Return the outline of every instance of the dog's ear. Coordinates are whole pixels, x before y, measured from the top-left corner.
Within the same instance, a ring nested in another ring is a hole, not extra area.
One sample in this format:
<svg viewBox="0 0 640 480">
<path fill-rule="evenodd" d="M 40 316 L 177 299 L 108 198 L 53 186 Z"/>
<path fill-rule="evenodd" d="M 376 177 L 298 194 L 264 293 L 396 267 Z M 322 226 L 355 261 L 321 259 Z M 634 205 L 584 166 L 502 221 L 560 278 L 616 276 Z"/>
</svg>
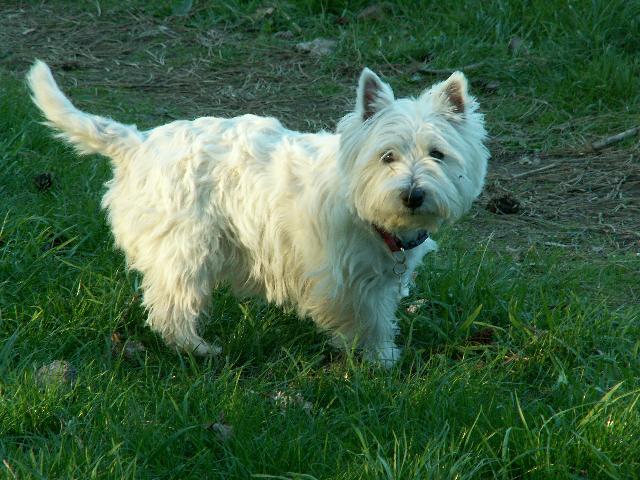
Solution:
<svg viewBox="0 0 640 480">
<path fill-rule="evenodd" d="M 456 115 L 462 115 L 468 112 L 473 102 L 473 98 L 470 97 L 468 91 L 468 83 L 466 78 L 462 72 L 456 71 L 446 80 L 435 85 L 423 93 L 422 97 L 431 97 L 433 104 L 436 109 L 445 113 Z"/>
<path fill-rule="evenodd" d="M 360 76 L 357 94 L 356 111 L 362 120 L 366 120 L 374 115 L 380 110 L 389 104 L 394 101 L 394 95 L 390 86 L 382 81 L 374 72 L 367 68 L 364 68 Z"/>
</svg>

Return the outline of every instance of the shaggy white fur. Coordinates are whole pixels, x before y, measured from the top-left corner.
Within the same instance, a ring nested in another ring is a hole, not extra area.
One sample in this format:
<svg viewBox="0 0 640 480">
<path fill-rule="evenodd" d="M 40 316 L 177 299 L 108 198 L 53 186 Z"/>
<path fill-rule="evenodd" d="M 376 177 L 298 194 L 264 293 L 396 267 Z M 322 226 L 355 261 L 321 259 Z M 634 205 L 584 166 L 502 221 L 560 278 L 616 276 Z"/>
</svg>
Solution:
<svg viewBox="0 0 640 480">
<path fill-rule="evenodd" d="M 464 214 L 482 189 L 489 154 L 483 144 L 486 134 L 476 101 L 468 94 L 465 76 L 458 72 L 414 98 L 396 100 L 390 87 L 366 68 L 359 80 L 355 110 L 341 119 L 336 133 L 303 133 L 287 130 L 277 119 L 246 115 L 229 119 L 207 117 L 189 121 L 178 121 L 144 132 L 112 120 L 78 111 L 59 90 L 46 63 L 37 60 L 27 76 L 34 101 L 59 136 L 85 154 L 99 153 L 112 159 L 114 175 L 101 204 L 107 211 L 117 246 L 125 252 L 129 267 L 143 273 L 144 304 L 148 310 L 148 324 L 168 342 L 201 354 L 219 353 L 221 348 L 206 343 L 197 333 L 198 318 L 216 285 L 227 282 L 239 295 L 260 295 L 277 304 L 293 305 L 300 316 L 310 316 L 320 328 L 329 331 L 337 344 L 363 348 L 367 356 L 389 365 L 397 359 L 395 311 L 420 260 L 437 245 L 425 236 Z"/>
</svg>

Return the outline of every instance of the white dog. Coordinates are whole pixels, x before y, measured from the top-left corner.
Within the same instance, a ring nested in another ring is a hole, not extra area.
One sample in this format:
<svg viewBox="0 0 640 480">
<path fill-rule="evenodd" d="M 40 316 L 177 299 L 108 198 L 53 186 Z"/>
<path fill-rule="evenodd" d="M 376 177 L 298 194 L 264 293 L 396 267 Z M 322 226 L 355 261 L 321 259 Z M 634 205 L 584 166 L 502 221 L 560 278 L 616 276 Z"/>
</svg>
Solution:
<svg viewBox="0 0 640 480">
<path fill-rule="evenodd" d="M 335 133 L 301 133 L 286 129 L 277 119 L 246 115 L 229 119 L 207 117 L 189 121 L 178 121 L 147 131 L 77 110 L 58 88 L 46 64 L 37 60 L 27 77 L 35 102 L 59 136 L 85 154 L 99 153 L 112 159 L 114 178 L 108 182 L 102 205 L 107 211 L 117 246 L 125 252 L 129 267 L 143 273 L 144 304 L 148 311 L 148 324 L 168 342 L 201 355 L 219 353 L 221 349 L 204 341 L 197 333 L 198 320 L 215 286 L 226 282 L 240 295 L 261 295 L 278 305 L 293 305 L 300 316 L 310 316 L 321 329 L 329 331 L 337 344 L 363 348 L 366 356 L 390 365 L 397 359 L 395 310 L 401 297 L 407 294 L 412 273 L 426 252 L 437 248 L 428 235 L 465 213 L 482 190 L 489 154 L 483 143 L 487 133 L 475 99 L 468 94 L 466 78 L 459 72 L 422 93 L 418 98 L 395 99 L 391 88 L 367 68 L 360 75 L 355 109 L 341 120 Z"/>
</svg>

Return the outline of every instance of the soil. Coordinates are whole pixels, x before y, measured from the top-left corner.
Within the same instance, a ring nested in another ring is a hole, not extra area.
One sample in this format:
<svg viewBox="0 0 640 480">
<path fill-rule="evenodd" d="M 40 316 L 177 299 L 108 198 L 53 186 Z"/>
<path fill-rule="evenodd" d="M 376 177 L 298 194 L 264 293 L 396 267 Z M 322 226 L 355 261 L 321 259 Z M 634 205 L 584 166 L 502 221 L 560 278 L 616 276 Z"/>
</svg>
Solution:
<svg viewBox="0 0 640 480">
<path fill-rule="evenodd" d="M 294 48 L 299 39 L 274 33 L 273 43 L 256 42 L 257 34 L 250 29 L 224 28 L 201 31 L 133 9 L 111 15 L 98 10 L 78 12 L 40 4 L 5 9 L 0 18 L 0 69 L 21 79 L 35 57 L 50 63 L 61 85 L 83 109 L 149 127 L 178 118 L 191 118 L 204 115 L 232 116 L 247 112 L 278 117 L 287 127 L 309 131 L 334 128 L 336 122 L 351 106 L 355 82 L 361 66 L 338 61 L 329 71 L 319 68 L 319 58 Z M 495 140 L 488 145 L 493 154 L 484 191 L 469 216 L 455 227 L 455 231 L 477 239 L 488 239 L 517 249 L 532 244 L 583 251 L 628 251 L 640 255 L 640 146 L 622 149 L 615 145 L 601 152 L 590 152 L 587 146 L 580 152 L 516 152 L 505 149 Z"/>
</svg>

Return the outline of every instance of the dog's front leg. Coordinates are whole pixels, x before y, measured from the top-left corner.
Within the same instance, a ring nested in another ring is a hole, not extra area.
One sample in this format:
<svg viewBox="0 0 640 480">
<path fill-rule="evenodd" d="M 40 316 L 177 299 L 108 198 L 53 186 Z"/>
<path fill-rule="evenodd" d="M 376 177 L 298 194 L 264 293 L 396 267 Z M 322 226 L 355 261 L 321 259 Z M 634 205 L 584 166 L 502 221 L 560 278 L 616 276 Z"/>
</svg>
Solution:
<svg viewBox="0 0 640 480">
<path fill-rule="evenodd" d="M 362 311 L 362 315 L 359 321 L 362 333 L 361 342 L 364 356 L 367 360 L 378 362 L 387 368 L 391 368 L 399 360 L 402 350 L 396 344 L 395 340 L 398 330 L 397 321 L 395 314 L 398 302 L 396 292 L 392 292 L 380 296 Z"/>
<path fill-rule="evenodd" d="M 317 323 L 324 324 L 333 330 L 334 344 L 348 348 L 355 345 L 362 350 L 364 358 L 373 362 L 378 362 L 388 368 L 392 367 L 400 357 L 401 349 L 396 345 L 395 340 L 398 328 L 395 313 L 398 303 L 398 290 L 386 290 L 373 292 L 364 299 L 345 298 L 342 305 L 332 302 L 334 308 L 332 317 Z"/>
</svg>

